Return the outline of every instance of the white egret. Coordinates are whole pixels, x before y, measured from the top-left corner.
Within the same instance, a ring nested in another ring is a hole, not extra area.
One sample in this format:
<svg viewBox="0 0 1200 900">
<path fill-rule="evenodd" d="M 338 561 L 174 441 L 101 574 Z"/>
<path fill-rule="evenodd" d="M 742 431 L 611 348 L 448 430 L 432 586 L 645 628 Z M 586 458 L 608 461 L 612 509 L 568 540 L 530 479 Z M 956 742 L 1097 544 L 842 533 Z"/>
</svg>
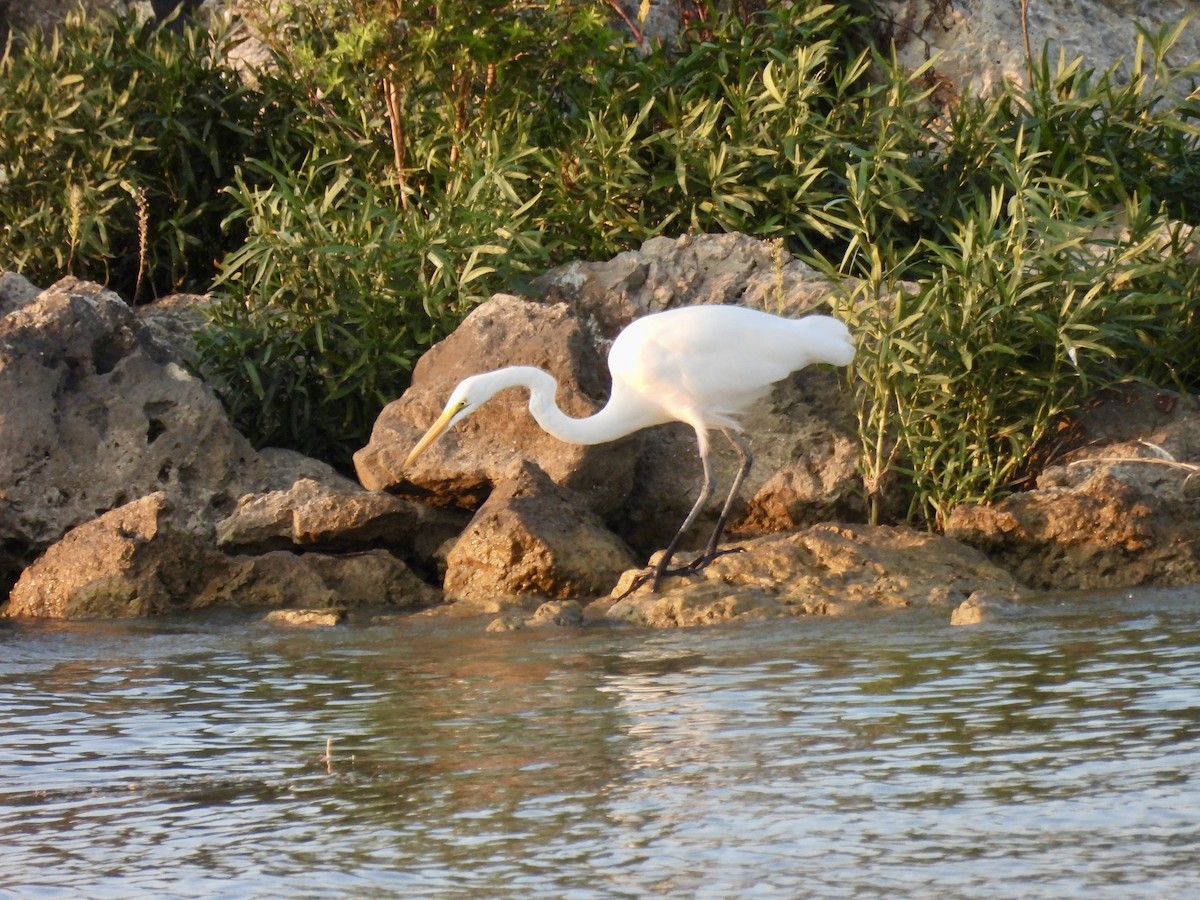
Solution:
<svg viewBox="0 0 1200 900">
<path fill-rule="evenodd" d="M 442 414 L 415 446 L 405 462 L 406 469 L 444 432 L 505 388 L 525 387 L 530 391 L 529 410 L 542 430 L 567 443 L 590 445 L 613 441 L 647 427 L 679 420 L 695 429 L 704 476 L 698 499 L 652 572 L 651 590 L 656 591 L 663 576 L 698 570 L 720 555 L 718 545 L 734 500 L 752 464 L 752 456 L 737 432 L 741 430 L 736 416 L 768 392 L 773 384 L 812 363 L 849 365 L 855 352 L 846 325 L 833 317 L 818 315 L 790 319 L 738 306 L 707 305 L 674 309 L 639 318 L 626 327 L 613 342 L 608 359 L 613 384 L 607 404 L 593 415 L 576 419 L 562 412 L 555 401 L 557 382 L 549 373 L 531 366 L 514 366 L 468 377 L 455 387 Z M 709 429 L 719 429 L 734 446 L 741 463 L 706 550 L 690 565 L 673 571 L 668 568 L 676 548 L 714 492 L 715 482 L 708 438 Z"/>
</svg>

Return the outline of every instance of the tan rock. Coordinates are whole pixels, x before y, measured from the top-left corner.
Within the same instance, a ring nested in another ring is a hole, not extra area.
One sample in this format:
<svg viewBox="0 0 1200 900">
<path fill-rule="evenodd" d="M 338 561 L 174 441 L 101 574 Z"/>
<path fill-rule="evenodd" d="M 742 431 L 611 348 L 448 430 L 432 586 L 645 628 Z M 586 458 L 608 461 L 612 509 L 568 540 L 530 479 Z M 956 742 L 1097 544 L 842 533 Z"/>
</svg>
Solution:
<svg viewBox="0 0 1200 900">
<path fill-rule="evenodd" d="M 206 586 L 188 604 L 189 608 L 197 609 L 215 606 L 249 608 L 259 607 L 338 608 L 383 605 L 401 608 L 430 605 L 441 601 L 440 594 L 416 577 L 404 562 L 384 550 L 342 554 L 272 552 L 256 556 L 231 558 L 213 574 Z"/>
<path fill-rule="evenodd" d="M 198 593 L 220 559 L 191 533 L 177 527 L 172 520 L 172 507 L 165 492 L 156 492 L 76 527 L 24 571 L 12 591 L 4 615 L 60 618 L 77 617 L 117 618 L 156 615 L 185 608 L 183 598 Z"/>
<path fill-rule="evenodd" d="M 490 496 L 449 552 L 444 589 L 448 600 L 488 605 L 500 598 L 568 599 L 601 595 L 609 591 L 621 573 L 637 562 L 630 551 L 572 492 L 558 486 L 534 465 L 525 464 Z"/>
<path fill-rule="evenodd" d="M 369 444 L 353 457 L 357 473 L 364 487 L 423 497 L 436 504 L 475 510 L 514 465 L 528 459 L 559 483 L 581 494 L 590 510 L 612 510 L 628 492 L 632 481 L 633 455 L 631 441 L 588 447 L 566 444 L 543 432 L 528 412 L 528 395 L 521 390 L 502 393 L 443 438 L 421 457 L 410 472 L 402 468 L 408 453 L 441 412 L 453 387 L 468 375 L 516 364 L 535 365 L 552 373 L 559 381 L 558 404 L 571 416 L 588 416 L 602 406 L 608 392 L 607 365 L 564 305 L 547 305 L 499 294 L 473 311 L 452 335 L 429 350 L 417 363 L 409 391 L 386 407 L 376 421 Z"/>
<path fill-rule="evenodd" d="M 947 522 L 946 534 L 981 550 L 1029 587 L 1048 589 L 1084 589 L 1200 583 L 1200 525 L 1193 488 L 1200 479 L 1200 416 L 1194 399 L 1162 391 L 1138 390 L 1097 398 L 1073 425 L 1076 447 L 1038 477 L 1036 489 L 1011 496 L 991 507 L 956 507 Z"/>
<path fill-rule="evenodd" d="M 1007 593 L 1017 589 L 1013 578 L 973 549 L 944 537 L 904 528 L 821 525 L 798 532 L 758 538 L 741 544 L 743 551 L 722 556 L 696 574 L 666 578 L 658 595 L 643 587 L 608 606 L 607 617 L 657 627 L 683 626 L 726 621 L 802 615 L 838 615 L 860 609 L 958 604 L 978 589 Z M 619 597 L 638 573 L 626 573 L 612 596 Z"/>
<path fill-rule="evenodd" d="M 343 623 L 346 618 L 345 610 L 275 609 L 264 615 L 262 621 L 267 624 L 295 627 L 329 627 Z"/>
<path fill-rule="evenodd" d="M 1030 612 L 1028 603 L 1022 603 L 1015 593 L 999 594 L 986 591 L 975 591 L 952 611 L 949 623 L 954 626 L 976 625 L 984 623 L 1008 620 L 1023 617 Z"/>
<path fill-rule="evenodd" d="M 433 508 L 378 491 L 365 491 L 352 484 L 347 488 L 328 486 L 312 479 L 299 479 L 287 490 L 244 496 L 231 515 L 216 525 L 217 545 L 226 551 L 255 553 L 278 549 L 361 549 L 373 546 L 386 546 L 430 556 L 442 542 L 458 533 L 468 520 L 464 515 Z"/>
</svg>

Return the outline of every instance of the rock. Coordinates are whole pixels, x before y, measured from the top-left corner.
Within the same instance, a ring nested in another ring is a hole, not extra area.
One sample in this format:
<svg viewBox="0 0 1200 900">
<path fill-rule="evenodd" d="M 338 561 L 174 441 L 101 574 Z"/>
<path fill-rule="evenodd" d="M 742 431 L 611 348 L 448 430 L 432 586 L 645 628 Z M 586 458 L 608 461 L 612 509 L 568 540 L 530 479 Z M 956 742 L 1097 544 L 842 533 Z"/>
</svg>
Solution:
<svg viewBox="0 0 1200 900">
<path fill-rule="evenodd" d="M 1015 494 L 990 507 L 957 507 L 948 519 L 945 534 L 978 548 L 1028 586 L 1043 589 L 1084 589 L 1200 583 L 1200 528 L 1193 491 L 1200 478 L 1200 418 L 1194 399 L 1162 391 L 1136 390 L 1097 399 L 1074 425 L 1076 448 L 1040 475 L 1035 490 Z"/>
<path fill-rule="evenodd" d="M 900 63 L 914 70 L 934 57 L 933 68 L 926 73 L 931 85 L 939 85 L 935 101 L 952 102 L 966 91 L 985 95 L 1004 80 L 1027 83 L 1028 69 L 1021 19 L 1022 4 L 1011 0 L 977 0 L 971 3 L 949 3 L 944 0 L 883 0 L 878 6 L 877 30 L 896 43 Z M 1085 68 L 1101 72 L 1120 62 L 1120 72 L 1128 74 L 1134 56 L 1138 24 L 1152 31 L 1179 23 L 1196 10 L 1191 0 L 1162 0 L 1153 4 L 1123 0 L 1080 0 L 1070 3 L 1029 3 L 1028 8 L 1028 44 L 1036 56 L 1046 47 L 1052 66 L 1063 52 L 1067 61 L 1083 56 Z M 1200 58 L 1200 23 L 1191 22 L 1166 60 L 1177 68 Z M 1195 84 L 1177 85 L 1177 92 L 1184 97 Z"/>
<path fill-rule="evenodd" d="M 975 550 L 947 538 L 903 528 L 821 525 L 798 532 L 757 538 L 741 545 L 743 551 L 722 556 L 696 574 L 666 578 L 655 595 L 644 586 L 625 598 L 608 601 L 607 618 L 659 627 L 685 626 L 733 620 L 758 619 L 802 615 L 839 615 L 858 609 L 957 604 L 979 589 L 1008 594 L 1017 588 L 1013 578 Z M 612 597 L 619 597 L 638 573 L 626 573 Z"/>
<path fill-rule="evenodd" d="M 190 607 L 200 589 L 217 590 L 211 583 L 230 561 L 215 548 L 214 527 L 244 494 L 277 491 L 304 478 L 300 493 L 310 501 L 280 529 L 280 544 L 307 549 L 385 544 L 384 532 L 398 521 L 369 504 L 360 488 L 325 464 L 284 449 L 256 452 L 232 426 L 212 391 L 186 371 L 177 355 L 118 296 L 93 284 L 66 278 L 0 319 L 0 598 L 41 552 L 47 552 L 23 577 L 8 610 L 11 615 L 148 615 Z M 320 578 L 338 566 L 307 561 L 273 568 L 286 579 Z M 347 583 L 370 597 L 383 593 L 398 599 L 395 577 Z M 423 525 L 426 541 L 439 539 L 434 514 L 421 511 L 406 533 L 411 536 Z M 331 576 L 334 590 L 355 571 L 367 572 L 362 562 Z M 340 491 L 352 500 L 322 507 L 322 496 Z M 405 590 L 423 596 L 428 591 L 405 583 Z M 259 596 L 277 596 L 260 587 Z M 266 563 L 256 577 L 261 585 Z"/>
<path fill-rule="evenodd" d="M 551 625 L 567 627 L 578 627 L 584 623 L 583 609 L 577 601 L 569 600 L 565 601 L 548 601 L 542 604 L 529 616 L 511 614 L 497 618 L 487 625 L 487 632 L 507 632 L 521 630 L 525 628 Z"/>
<path fill-rule="evenodd" d="M 221 558 L 189 532 L 176 526 L 171 515 L 173 508 L 165 492 L 159 491 L 139 499 L 74 528 L 22 573 L 11 593 L 5 615 L 13 617 L 141 617 L 179 611 L 186 605 L 179 599 L 197 594 Z"/>
<path fill-rule="evenodd" d="M 165 492 L 156 492 L 76 527 L 24 571 L 12 591 L 5 613 L 9 617 L 98 618 L 141 617 L 213 607 L 251 607 L 258 606 L 320 608 L 380 605 L 407 607 L 439 603 L 441 595 L 416 577 L 402 561 L 383 550 L 341 555 L 277 552 L 251 557 L 228 557 L 214 550 L 209 542 L 179 524 L 180 517 Z"/>
<path fill-rule="evenodd" d="M 205 310 L 211 305 L 211 300 L 204 295 L 174 294 L 135 308 L 135 313 L 140 324 L 147 329 L 157 344 L 170 349 L 174 356 L 191 370 L 195 370 L 200 362 L 195 339 L 196 333 L 204 327 L 206 322 Z"/>
<path fill-rule="evenodd" d="M 486 631 L 490 633 L 510 632 L 524 629 L 526 624 L 526 617 L 519 615 L 507 615 L 496 618 L 487 625 Z"/>
<path fill-rule="evenodd" d="M 460 532 L 466 521 L 463 516 L 432 508 L 381 492 L 368 492 L 354 485 L 332 487 L 304 477 L 286 490 L 247 495 L 241 498 L 232 514 L 215 526 L 218 547 L 229 552 L 258 553 L 281 549 L 332 550 L 361 549 L 380 545 L 429 558 L 444 541 Z"/>
<path fill-rule="evenodd" d="M 344 623 L 347 613 L 343 610 L 277 609 L 271 611 L 264 615 L 262 621 L 266 624 L 294 627 L 329 627 Z"/>
<path fill-rule="evenodd" d="M 560 382 L 559 403 L 570 416 L 588 416 L 602 406 L 607 394 L 606 364 L 564 305 L 547 305 L 499 294 L 473 311 L 452 335 L 429 350 L 415 366 L 411 387 L 400 399 L 389 404 L 378 417 L 368 445 L 353 456 L 359 480 L 367 488 L 422 496 L 433 503 L 475 510 L 516 463 L 529 459 L 556 482 L 581 494 L 588 509 L 611 512 L 630 491 L 633 465 L 633 441 L 590 447 L 564 444 L 541 430 L 527 410 L 528 396 L 519 390 L 502 393 L 430 448 L 409 473 L 402 468 L 408 453 L 441 412 L 453 387 L 468 375 L 516 364 L 534 365 L 550 371 Z"/>
<path fill-rule="evenodd" d="M 548 625 L 576 627 L 582 625 L 584 621 L 583 608 L 576 600 L 556 600 L 542 603 L 526 623 L 532 625 Z"/>
<path fill-rule="evenodd" d="M 1029 611 L 1027 605 L 1020 602 L 1016 594 L 997 594 L 985 591 L 974 591 L 971 595 L 954 609 L 951 615 L 950 624 L 955 626 L 972 625 L 1024 617 Z"/>
<path fill-rule="evenodd" d="M 115 293 L 68 277 L 0 321 L 0 536 L 4 541 L 42 550 L 71 528 L 137 498 L 162 489 L 187 500 L 177 505 L 183 515 L 203 520 L 215 509 L 232 504 L 256 469 L 257 456 L 246 440 L 231 427 L 217 398 L 141 328 L 129 307 Z"/>
<path fill-rule="evenodd" d="M 386 605 L 401 608 L 431 605 L 440 602 L 440 594 L 415 576 L 401 560 L 382 549 L 349 554 L 295 553 L 279 551 L 248 557 L 230 558 L 189 603 L 187 608 L 198 609 L 213 607 L 287 607 L 319 609 Z"/>
<path fill-rule="evenodd" d="M 828 310 L 828 299 L 853 287 L 834 283 L 785 252 L 780 244 L 734 233 L 649 239 L 641 248 L 602 262 L 575 262 L 535 279 L 532 286 L 550 298 L 568 303 L 600 345 L 612 339 L 628 322 L 646 313 L 687 305 L 736 304 L 790 316 Z M 838 372 L 806 368 L 777 385 L 770 396 L 742 419 L 755 462 L 732 515 L 730 535 L 752 536 L 833 519 L 856 520 L 863 516 L 852 405 Z M 701 468 L 693 430 L 678 423 L 647 430 L 642 437 L 633 489 L 618 516 L 609 516 L 618 534 L 643 556 L 667 545 L 690 510 L 700 487 Z M 713 435 L 719 496 L 724 496 L 736 470 L 736 456 L 719 435 Z M 713 501 L 683 543 L 684 548 L 703 546 L 716 522 L 721 503 Z"/>
<path fill-rule="evenodd" d="M 531 598 L 566 599 L 606 594 L 622 572 L 637 563 L 630 550 L 570 491 L 559 486 L 533 464 L 525 463 L 489 497 L 448 554 L 444 590 L 448 600 L 484 605 L 485 610 L 499 598 Z"/>
<path fill-rule="evenodd" d="M 40 290 L 19 274 L 6 271 L 0 271 L 0 318 L 25 306 L 39 294 Z"/>
</svg>

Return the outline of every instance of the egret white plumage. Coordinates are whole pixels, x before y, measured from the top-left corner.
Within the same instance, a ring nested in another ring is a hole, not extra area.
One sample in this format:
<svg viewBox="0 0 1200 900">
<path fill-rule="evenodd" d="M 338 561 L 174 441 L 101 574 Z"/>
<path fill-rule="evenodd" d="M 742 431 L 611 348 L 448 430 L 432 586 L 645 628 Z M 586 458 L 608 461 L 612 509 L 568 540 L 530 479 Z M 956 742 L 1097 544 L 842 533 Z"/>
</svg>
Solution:
<svg viewBox="0 0 1200 900">
<path fill-rule="evenodd" d="M 549 373 L 531 366 L 509 367 L 465 378 L 452 392 L 442 414 L 412 450 L 405 463 L 406 469 L 443 433 L 501 391 L 521 386 L 530 390 L 529 409 L 541 429 L 567 443 L 591 445 L 613 441 L 644 428 L 675 421 L 684 422 L 695 430 L 704 475 L 699 497 L 652 572 L 651 589 L 656 591 L 664 575 L 695 571 L 720 555 L 719 543 L 735 499 L 753 459 L 741 436 L 737 416 L 768 392 L 773 384 L 814 362 L 843 366 L 850 363 L 855 352 L 846 325 L 833 317 L 818 315 L 790 319 L 743 307 L 708 305 L 680 308 L 649 315 L 634 321 L 615 338 L 607 357 L 613 385 L 606 405 L 593 415 L 577 419 L 563 413 L 556 403 L 557 382 Z M 691 564 L 676 571 L 668 566 L 680 542 L 716 489 L 708 435 L 711 429 L 719 429 L 736 449 L 741 463 L 705 551 Z"/>
</svg>

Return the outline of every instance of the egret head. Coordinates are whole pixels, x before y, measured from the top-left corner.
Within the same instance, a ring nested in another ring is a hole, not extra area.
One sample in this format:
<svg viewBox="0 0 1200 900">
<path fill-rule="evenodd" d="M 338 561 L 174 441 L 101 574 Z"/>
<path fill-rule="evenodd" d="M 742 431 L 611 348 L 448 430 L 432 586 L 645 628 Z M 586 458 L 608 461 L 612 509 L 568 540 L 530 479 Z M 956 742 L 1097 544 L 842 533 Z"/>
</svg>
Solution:
<svg viewBox="0 0 1200 900">
<path fill-rule="evenodd" d="M 486 374 L 467 377 L 455 387 L 441 415 L 416 444 L 405 461 L 404 467 L 408 468 L 417 458 L 445 432 L 474 411 L 496 393 L 496 389 L 488 382 Z"/>
</svg>

